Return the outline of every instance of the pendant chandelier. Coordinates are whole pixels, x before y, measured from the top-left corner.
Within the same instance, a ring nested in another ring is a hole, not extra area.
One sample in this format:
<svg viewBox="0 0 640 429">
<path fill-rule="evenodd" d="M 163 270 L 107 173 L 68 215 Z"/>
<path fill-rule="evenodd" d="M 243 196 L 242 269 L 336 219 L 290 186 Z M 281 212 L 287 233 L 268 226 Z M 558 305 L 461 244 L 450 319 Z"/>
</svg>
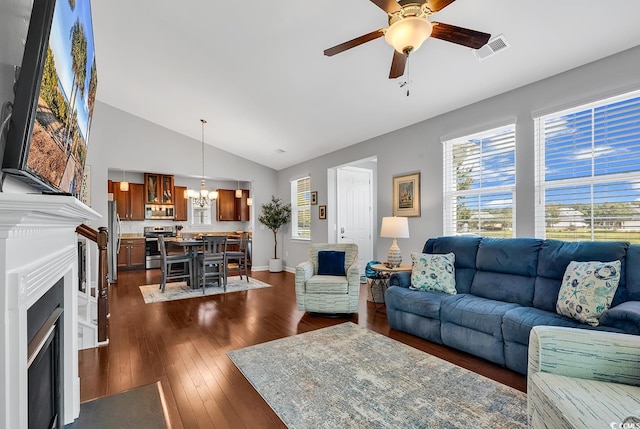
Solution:
<svg viewBox="0 0 640 429">
<path fill-rule="evenodd" d="M 207 189 L 205 182 L 204 165 L 205 165 L 204 148 L 204 127 L 207 122 L 205 119 L 201 119 L 202 127 L 202 156 L 201 160 L 202 164 L 202 173 L 200 187 L 200 191 L 193 190 L 189 189 L 187 193 L 188 198 L 191 198 L 194 205 L 202 208 L 206 207 L 214 200 L 218 197 L 218 191 L 211 191 Z"/>
</svg>

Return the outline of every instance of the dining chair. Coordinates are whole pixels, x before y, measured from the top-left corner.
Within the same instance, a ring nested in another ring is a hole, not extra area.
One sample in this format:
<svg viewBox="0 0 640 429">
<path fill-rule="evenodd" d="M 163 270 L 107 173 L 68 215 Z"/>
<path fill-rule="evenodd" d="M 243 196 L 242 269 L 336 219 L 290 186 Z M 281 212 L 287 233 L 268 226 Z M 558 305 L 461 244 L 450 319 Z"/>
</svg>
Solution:
<svg viewBox="0 0 640 429">
<path fill-rule="evenodd" d="M 200 284 L 204 295 L 207 279 L 217 278 L 218 285 L 223 285 L 225 293 L 227 284 L 227 255 L 226 257 L 227 240 L 227 236 L 220 236 L 202 235 L 202 252 L 197 255 L 197 260 L 199 271 L 199 278 Z"/>
<path fill-rule="evenodd" d="M 192 258 L 187 253 L 182 253 L 168 254 L 164 237 L 161 234 L 158 238 L 158 246 L 161 257 L 161 280 L 159 288 L 164 292 L 167 281 L 175 279 L 189 279 L 193 268 Z M 174 269 L 174 264 L 181 264 L 182 268 L 178 270 Z"/>
<path fill-rule="evenodd" d="M 243 271 L 247 281 L 249 283 L 248 266 L 248 259 L 247 255 L 248 249 L 248 243 L 250 239 L 247 233 L 245 233 L 239 236 L 233 238 L 238 241 L 238 250 L 229 250 L 226 252 L 227 258 L 228 270 L 227 274 L 238 273 L 242 281 Z"/>
</svg>

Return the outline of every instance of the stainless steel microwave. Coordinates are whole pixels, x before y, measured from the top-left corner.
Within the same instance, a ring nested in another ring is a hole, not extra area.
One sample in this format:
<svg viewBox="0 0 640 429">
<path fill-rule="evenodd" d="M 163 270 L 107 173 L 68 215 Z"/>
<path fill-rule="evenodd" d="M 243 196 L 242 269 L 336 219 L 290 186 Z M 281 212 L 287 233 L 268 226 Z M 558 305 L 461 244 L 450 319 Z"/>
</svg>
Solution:
<svg viewBox="0 0 640 429">
<path fill-rule="evenodd" d="M 174 219 L 174 205 L 167 205 L 145 204 L 145 219 Z"/>
</svg>

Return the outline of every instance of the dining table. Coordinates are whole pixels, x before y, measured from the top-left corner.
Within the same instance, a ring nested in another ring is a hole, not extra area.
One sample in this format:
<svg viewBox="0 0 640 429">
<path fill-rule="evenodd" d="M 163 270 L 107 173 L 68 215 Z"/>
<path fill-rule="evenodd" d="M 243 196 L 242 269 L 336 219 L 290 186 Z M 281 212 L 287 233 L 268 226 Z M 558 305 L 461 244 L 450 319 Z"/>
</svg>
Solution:
<svg viewBox="0 0 640 429">
<path fill-rule="evenodd" d="M 189 283 L 192 289 L 199 289 L 199 282 L 197 276 L 197 263 L 198 249 L 202 247 L 203 241 L 201 238 L 197 238 L 193 237 L 189 238 L 173 237 L 165 238 L 167 245 L 181 246 L 189 256 L 192 262 L 192 269 L 190 274 Z M 238 238 L 227 238 L 227 246 L 232 245 L 239 245 L 241 240 Z"/>
</svg>

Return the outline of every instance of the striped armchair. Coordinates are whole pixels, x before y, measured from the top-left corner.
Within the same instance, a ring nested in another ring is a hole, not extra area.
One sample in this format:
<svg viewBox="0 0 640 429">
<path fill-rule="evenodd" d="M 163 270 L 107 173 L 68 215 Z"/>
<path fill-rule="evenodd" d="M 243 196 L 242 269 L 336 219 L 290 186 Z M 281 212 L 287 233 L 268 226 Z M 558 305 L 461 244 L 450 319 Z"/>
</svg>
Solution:
<svg viewBox="0 0 640 429">
<path fill-rule="evenodd" d="M 296 266 L 295 279 L 295 284 L 297 307 L 300 310 L 318 313 L 336 314 L 341 313 L 354 313 L 358 311 L 360 283 L 358 260 L 358 248 L 356 244 L 346 243 L 336 244 L 311 244 L 309 251 L 309 260 Z M 345 252 L 345 270 L 346 276 L 340 276 L 318 275 L 318 251 L 332 250 Z"/>
<path fill-rule="evenodd" d="M 555 429 L 576 428 L 640 427 L 640 336 L 593 330 L 546 326 L 536 326 L 530 332 L 527 390 L 529 428 L 551 428 Z M 625 419 L 629 422 L 638 422 L 636 426 L 622 426 Z"/>
</svg>

